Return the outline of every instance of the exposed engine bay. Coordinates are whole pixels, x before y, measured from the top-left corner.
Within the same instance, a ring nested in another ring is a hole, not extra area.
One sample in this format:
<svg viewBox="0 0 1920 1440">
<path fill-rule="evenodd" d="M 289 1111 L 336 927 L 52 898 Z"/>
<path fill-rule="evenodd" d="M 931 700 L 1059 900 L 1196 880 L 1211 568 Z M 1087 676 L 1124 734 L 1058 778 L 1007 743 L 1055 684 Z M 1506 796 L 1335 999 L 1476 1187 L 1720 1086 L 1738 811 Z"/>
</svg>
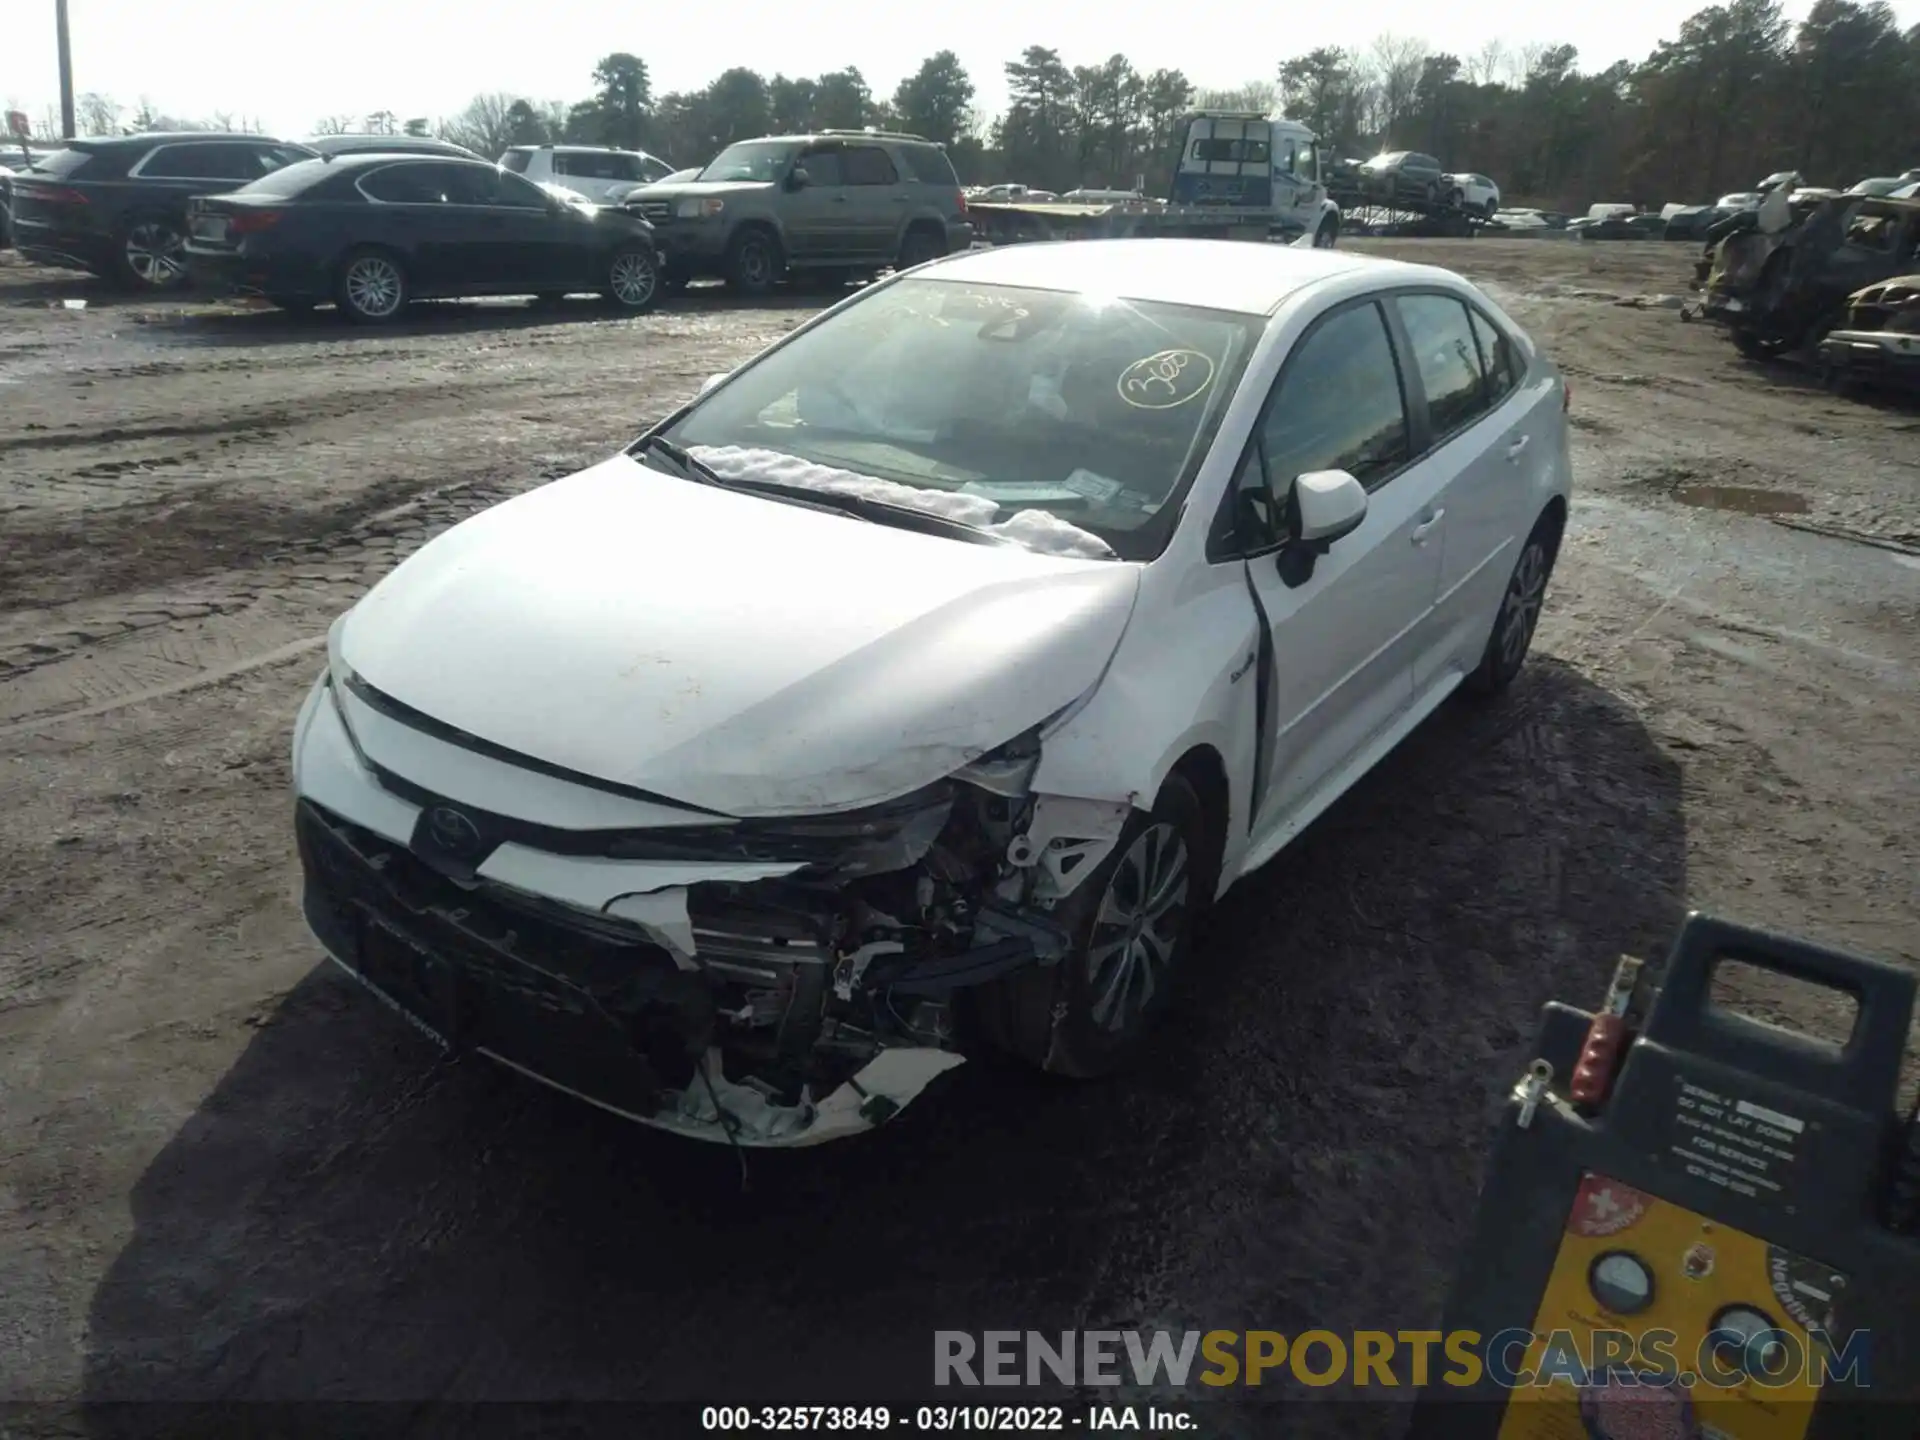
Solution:
<svg viewBox="0 0 1920 1440">
<path fill-rule="evenodd" d="M 1040 740 L 1032 733 L 901 799 L 851 812 L 622 832 L 551 832 L 425 793 L 394 774 L 378 774 L 382 786 L 419 809 L 411 840 L 405 847 L 303 800 L 299 817 L 309 920 L 335 958 L 446 1047 L 475 1050 L 625 1116 L 699 1138 L 751 1146 L 810 1144 L 883 1123 L 941 1073 L 959 1064 L 969 1043 L 955 997 L 1024 967 L 1058 964 L 1072 943 L 1053 911 L 1116 843 L 1130 806 L 1032 794 Z M 487 879 L 478 872 L 485 854 L 510 841 L 590 860 L 671 861 L 680 872 L 759 873 L 759 879 L 720 878 L 622 896 L 595 913 Z"/>
</svg>

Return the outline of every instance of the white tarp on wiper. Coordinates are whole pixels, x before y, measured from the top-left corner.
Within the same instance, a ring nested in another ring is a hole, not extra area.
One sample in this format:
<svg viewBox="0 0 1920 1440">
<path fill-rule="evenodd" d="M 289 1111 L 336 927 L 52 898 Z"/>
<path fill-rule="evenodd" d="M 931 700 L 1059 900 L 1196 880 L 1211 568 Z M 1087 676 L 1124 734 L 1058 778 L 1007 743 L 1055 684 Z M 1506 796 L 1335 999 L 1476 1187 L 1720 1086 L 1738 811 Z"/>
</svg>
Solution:
<svg viewBox="0 0 1920 1440">
<path fill-rule="evenodd" d="M 856 496 L 936 515 L 1012 540 L 1036 552 L 1090 559 L 1114 558 L 1115 551 L 1098 536 L 1050 512 L 1037 509 L 1018 510 L 1003 522 L 993 520 L 1006 507 L 985 496 L 913 486 L 817 463 L 772 450 L 732 446 L 690 446 L 687 452 L 726 478 L 754 479 L 823 492 Z"/>
</svg>

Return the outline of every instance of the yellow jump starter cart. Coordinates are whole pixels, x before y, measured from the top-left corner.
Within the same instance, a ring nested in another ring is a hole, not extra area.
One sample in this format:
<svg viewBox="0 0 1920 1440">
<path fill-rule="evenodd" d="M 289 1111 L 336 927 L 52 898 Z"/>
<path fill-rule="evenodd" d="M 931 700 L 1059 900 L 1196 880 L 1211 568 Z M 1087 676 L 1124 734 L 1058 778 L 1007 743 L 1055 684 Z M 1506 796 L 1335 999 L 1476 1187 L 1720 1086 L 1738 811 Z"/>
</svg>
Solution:
<svg viewBox="0 0 1920 1440">
<path fill-rule="evenodd" d="M 1411 1440 L 1915 1440 L 1920 1436 L 1920 1110 L 1903 1120 L 1895 1107 L 1917 988 L 1910 971 L 1692 914 L 1682 926 L 1643 1024 L 1639 1024 L 1640 962 L 1625 960 L 1597 1014 L 1555 1003 L 1545 1007 L 1536 1059 L 1507 1104 L 1486 1175 L 1471 1241 L 1454 1278 L 1444 1328 L 1475 1332 L 1481 1374 L 1434 1382 L 1415 1405 Z M 1713 972 L 1729 959 L 1840 992 L 1856 1007 L 1849 1039 L 1834 1045 L 1759 1022 L 1712 1001 Z"/>
</svg>

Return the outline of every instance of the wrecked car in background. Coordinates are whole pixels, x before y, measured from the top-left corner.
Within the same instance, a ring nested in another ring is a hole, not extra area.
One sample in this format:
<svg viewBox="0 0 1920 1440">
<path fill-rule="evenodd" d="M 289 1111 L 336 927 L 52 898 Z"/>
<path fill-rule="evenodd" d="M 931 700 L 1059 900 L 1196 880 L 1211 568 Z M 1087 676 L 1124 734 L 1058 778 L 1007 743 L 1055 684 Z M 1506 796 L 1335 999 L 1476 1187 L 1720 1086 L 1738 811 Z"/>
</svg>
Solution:
<svg viewBox="0 0 1920 1440">
<path fill-rule="evenodd" d="M 1863 288 L 1850 296 L 1842 327 L 1829 332 L 1820 342 L 1817 351 L 1823 380 L 1834 390 L 1844 390 L 1856 382 L 1920 388 L 1920 274 L 1907 274 Z"/>
<path fill-rule="evenodd" d="M 1198 914 L 1229 885 L 1262 866 L 1457 688 L 1497 694 L 1523 667 L 1558 548 L 1570 486 L 1565 383 L 1495 302 L 1451 273 L 1320 249 L 1178 240 L 1105 240 L 972 251 L 893 275 L 803 325 L 606 462 L 481 512 L 417 550 L 340 620 L 295 728 L 293 771 L 307 919 L 328 953 L 440 1043 L 480 1053 L 642 1123 L 737 1146 L 803 1145 L 874 1127 L 983 1045 L 1064 1076 L 1103 1075 L 1141 1054 L 1182 970 Z"/>
<path fill-rule="evenodd" d="M 1753 226 L 1723 238 L 1710 254 L 1702 301 L 1681 315 L 1723 324 L 1741 353 L 1757 357 L 1776 355 L 1811 345 L 1843 322 L 1849 296 L 1864 286 L 1914 271 L 1920 238 L 1920 202 L 1845 194 L 1815 202 L 1805 213 L 1788 209 L 1778 192 L 1758 211 Z"/>
</svg>

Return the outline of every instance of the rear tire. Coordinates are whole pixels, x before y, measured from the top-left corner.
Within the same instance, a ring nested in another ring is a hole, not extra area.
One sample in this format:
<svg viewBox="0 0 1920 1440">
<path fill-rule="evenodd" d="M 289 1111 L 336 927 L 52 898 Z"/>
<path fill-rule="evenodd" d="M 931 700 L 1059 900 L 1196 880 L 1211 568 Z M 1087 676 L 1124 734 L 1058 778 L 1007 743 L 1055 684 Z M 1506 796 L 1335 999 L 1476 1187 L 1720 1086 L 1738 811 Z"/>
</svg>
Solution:
<svg viewBox="0 0 1920 1440">
<path fill-rule="evenodd" d="M 781 266 L 778 248 L 772 236 L 760 228 L 750 228 L 737 233 L 728 246 L 725 269 L 726 284 L 734 293 L 746 296 L 762 296 L 770 293 L 780 276 Z"/>
<path fill-rule="evenodd" d="M 124 288 L 138 292 L 156 293 L 178 290 L 186 287 L 185 237 L 171 220 L 155 215 L 134 216 L 120 234 L 114 260 L 114 278 Z"/>
<path fill-rule="evenodd" d="M 350 252 L 341 262 L 336 282 L 336 305 L 352 323 L 370 325 L 387 323 L 398 317 L 406 307 L 410 288 L 399 259 L 385 250 L 363 248 Z"/>
<path fill-rule="evenodd" d="M 1464 682 L 1463 688 L 1470 694 L 1487 698 L 1505 690 L 1519 674 L 1530 648 L 1553 569 L 1562 532 L 1562 521 L 1552 512 L 1542 515 L 1525 541 L 1505 591 L 1480 663 Z"/>
<path fill-rule="evenodd" d="M 1054 913 L 1053 919 L 1072 934 L 1072 949 L 1050 968 L 1033 965 L 981 988 L 975 996 L 982 1028 L 997 1047 L 1038 1068 L 1074 1078 L 1092 1078 L 1115 1072 L 1138 1059 L 1169 1003 L 1192 944 L 1195 923 L 1214 889 L 1206 812 L 1193 788 L 1177 772 L 1166 780 L 1150 814 L 1132 813 L 1111 853 Z"/>
<path fill-rule="evenodd" d="M 944 256 L 948 252 L 944 239 L 925 226 L 917 226 L 910 229 L 904 237 L 896 263 L 896 269 L 905 270 Z"/>
</svg>

